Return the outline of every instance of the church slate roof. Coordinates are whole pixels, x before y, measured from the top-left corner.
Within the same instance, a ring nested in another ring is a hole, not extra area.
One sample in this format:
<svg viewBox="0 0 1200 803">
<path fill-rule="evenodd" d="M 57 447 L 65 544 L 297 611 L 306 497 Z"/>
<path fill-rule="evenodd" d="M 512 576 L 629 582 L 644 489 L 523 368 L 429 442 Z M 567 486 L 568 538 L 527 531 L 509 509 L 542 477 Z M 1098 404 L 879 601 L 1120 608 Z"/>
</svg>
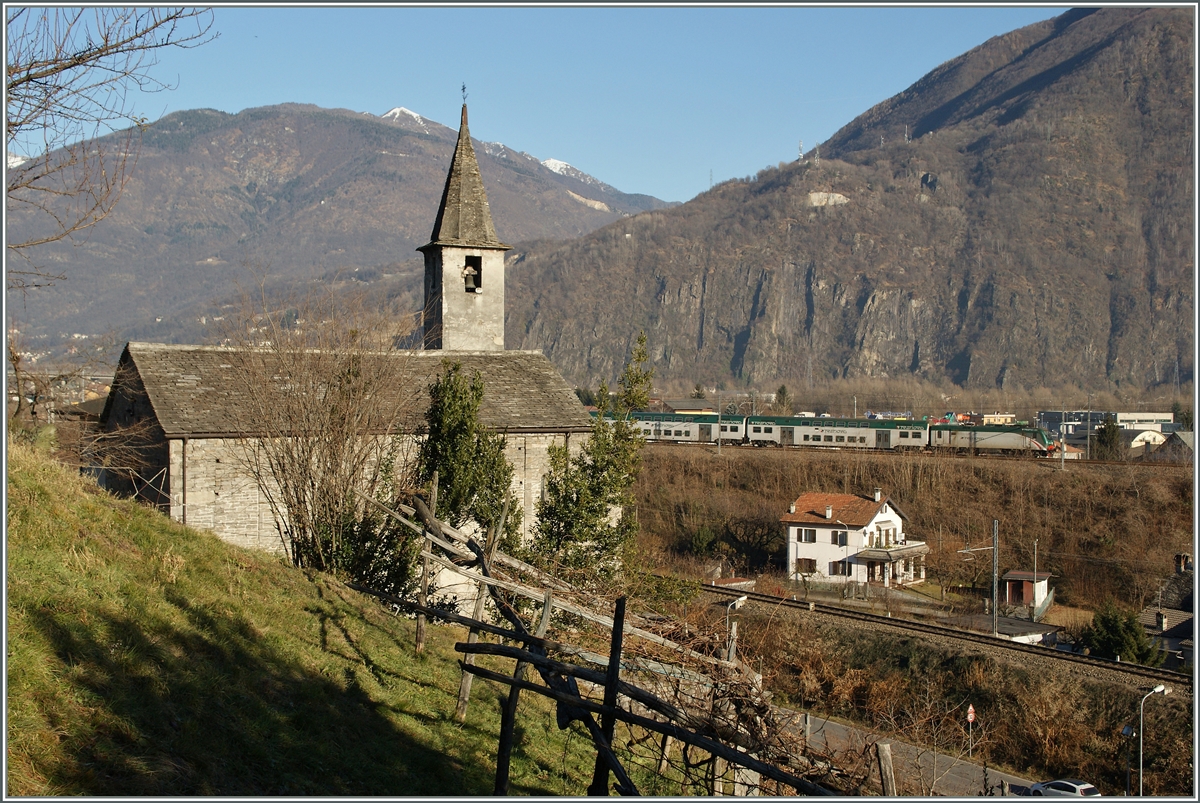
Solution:
<svg viewBox="0 0 1200 803">
<path fill-rule="evenodd" d="M 430 350 L 376 353 L 378 359 L 405 360 L 403 372 L 414 395 L 404 426 L 414 432 L 422 428 L 429 400 L 428 387 L 441 371 L 443 359 L 459 362 L 468 378 L 477 370 L 481 373 L 485 389 L 480 411 L 480 422 L 495 431 L 524 432 L 589 432 L 592 420 L 572 390 L 545 355 L 536 351 L 495 351 L 463 352 Z M 123 369 L 133 366 L 141 380 L 158 421 L 167 437 L 221 437 L 254 436 L 262 433 L 240 431 L 237 422 L 246 420 L 245 414 L 237 414 L 237 405 L 249 406 L 241 383 L 232 380 L 237 349 L 222 347 L 129 342 L 122 355 L 113 390 L 122 379 Z M 397 400 L 411 394 L 398 389 Z"/>
<path fill-rule="evenodd" d="M 500 243 L 493 224 L 485 190 L 467 126 L 467 108 L 464 103 L 458 139 L 429 244 L 416 250 L 422 251 L 432 246 L 482 247 L 508 250 L 511 246 Z"/>
</svg>

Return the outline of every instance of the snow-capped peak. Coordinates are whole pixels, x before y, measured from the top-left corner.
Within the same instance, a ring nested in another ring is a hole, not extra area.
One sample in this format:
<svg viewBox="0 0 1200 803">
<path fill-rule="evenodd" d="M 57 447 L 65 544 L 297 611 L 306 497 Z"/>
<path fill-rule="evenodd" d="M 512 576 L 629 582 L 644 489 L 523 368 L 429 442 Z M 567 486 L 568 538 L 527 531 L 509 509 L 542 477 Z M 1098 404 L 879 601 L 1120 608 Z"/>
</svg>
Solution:
<svg viewBox="0 0 1200 803">
<path fill-rule="evenodd" d="M 18 167 L 28 161 L 29 161 L 29 158 L 15 153 L 9 152 L 7 155 L 7 168 L 12 169 Z"/>
<path fill-rule="evenodd" d="M 382 119 L 400 119 L 406 116 L 410 117 L 425 129 L 425 119 L 419 114 L 403 107 L 396 107 L 381 115 Z"/>
<path fill-rule="evenodd" d="M 591 184 L 601 186 L 601 182 L 588 174 L 561 160 L 551 158 L 542 161 L 542 165 L 554 172 L 563 176 L 573 178 L 587 184 Z"/>
</svg>

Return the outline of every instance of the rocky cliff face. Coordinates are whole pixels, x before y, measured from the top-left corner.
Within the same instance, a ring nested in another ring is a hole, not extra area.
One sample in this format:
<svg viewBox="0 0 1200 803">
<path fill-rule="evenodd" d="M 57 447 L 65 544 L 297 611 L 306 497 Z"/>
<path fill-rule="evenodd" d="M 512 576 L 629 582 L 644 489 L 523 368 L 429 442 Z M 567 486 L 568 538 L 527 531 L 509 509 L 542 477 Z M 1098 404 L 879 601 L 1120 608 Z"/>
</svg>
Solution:
<svg viewBox="0 0 1200 803">
<path fill-rule="evenodd" d="M 563 245 L 525 249 L 510 255 L 508 341 L 511 347 L 544 349 L 569 378 L 588 384 L 615 377 L 638 330 L 646 329 L 659 377 L 709 382 L 732 378 L 755 384 L 834 377 L 919 377 L 974 387 L 1143 386 L 1191 381 L 1194 336 L 1193 147 L 1193 14 L 1185 9 L 1106 9 L 1071 14 L 995 39 L 939 69 L 905 92 L 866 113 L 801 161 L 762 171 L 754 180 L 727 182 L 679 208 L 640 214 Z"/>
</svg>

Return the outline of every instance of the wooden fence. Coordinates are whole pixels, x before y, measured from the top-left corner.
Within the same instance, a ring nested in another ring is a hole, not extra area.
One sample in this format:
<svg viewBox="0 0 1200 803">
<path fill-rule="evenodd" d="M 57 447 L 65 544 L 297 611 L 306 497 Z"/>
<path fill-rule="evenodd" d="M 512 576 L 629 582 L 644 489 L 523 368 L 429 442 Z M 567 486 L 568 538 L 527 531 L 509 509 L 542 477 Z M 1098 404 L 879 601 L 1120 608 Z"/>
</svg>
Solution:
<svg viewBox="0 0 1200 803">
<path fill-rule="evenodd" d="M 355 583 L 350 586 L 417 615 L 416 651 L 424 650 L 425 620 L 432 617 L 468 627 L 468 639 L 455 645 L 463 672 L 455 714 L 457 721 L 465 721 L 473 676 L 508 685 L 498 741 L 495 794 L 506 794 L 519 697 L 523 690 L 555 700 L 557 724 L 561 729 L 580 721 L 590 736 L 597 755 L 588 795 L 608 795 L 610 775 L 616 779 L 615 790 L 624 796 L 640 793 L 613 749 L 615 724 L 619 721 L 661 737 L 660 772 L 665 766 L 671 741 L 708 752 L 714 765 L 721 762 L 787 786 L 804 795 L 827 795 L 831 792 L 791 771 L 791 767 L 805 762 L 786 741 L 759 738 L 741 719 L 740 711 L 755 711 L 754 705 L 718 706 L 718 690 L 739 685 L 740 695 L 762 696 L 739 663 L 709 656 L 653 632 L 643 620 L 627 614 L 625 597 L 618 599 L 610 617 L 579 602 L 575 588 L 497 550 L 500 527 L 490 528 L 483 543 L 434 517 L 430 509 L 436 502 L 436 476 L 430 506 L 415 497 L 413 507 L 401 505 L 395 511 L 368 497 L 363 497 L 423 537 L 419 599 L 415 603 Z M 609 650 L 606 658 L 584 648 L 546 638 L 555 609 L 609 629 Z M 435 569 L 450 569 L 477 586 L 472 617 L 429 605 L 430 577 Z M 540 602 L 540 616 L 532 633 L 502 592 Z M 675 657 L 676 662 L 624 655 L 626 635 L 651 644 L 659 652 Z M 507 658 L 516 662 L 511 676 L 475 665 L 478 654 Z M 541 587 L 494 575 L 498 565 L 534 579 Z M 622 680 L 622 669 L 652 679 L 655 691 Z M 484 620 L 485 601 L 490 600 L 507 627 Z M 580 693 L 579 681 L 603 691 L 602 701 L 591 700 Z M 510 644 L 479 642 L 483 633 L 499 637 Z M 656 690 L 675 689 L 676 702 L 668 702 Z M 541 684 L 525 679 L 530 667 L 540 676 Z M 718 790 L 722 773 L 713 771 L 714 793 Z M 582 660 L 600 669 L 569 662 L 566 658 Z M 703 672 L 688 668 L 684 663 L 703 668 Z M 507 504 L 499 521 L 507 520 Z M 692 693 L 677 693 L 686 686 Z"/>
</svg>

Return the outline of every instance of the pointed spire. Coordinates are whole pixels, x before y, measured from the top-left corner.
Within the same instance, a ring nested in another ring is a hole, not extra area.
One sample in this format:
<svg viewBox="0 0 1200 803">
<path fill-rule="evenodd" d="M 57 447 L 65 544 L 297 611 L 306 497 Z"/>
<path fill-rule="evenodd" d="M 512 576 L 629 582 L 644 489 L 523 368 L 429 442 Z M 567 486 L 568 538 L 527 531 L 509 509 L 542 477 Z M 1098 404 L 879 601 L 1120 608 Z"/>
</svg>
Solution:
<svg viewBox="0 0 1200 803">
<path fill-rule="evenodd" d="M 458 139 L 429 244 L 419 250 L 435 245 L 445 245 L 473 247 L 510 248 L 499 241 L 492 222 L 487 198 L 467 125 L 467 107 L 464 102 Z"/>
</svg>

